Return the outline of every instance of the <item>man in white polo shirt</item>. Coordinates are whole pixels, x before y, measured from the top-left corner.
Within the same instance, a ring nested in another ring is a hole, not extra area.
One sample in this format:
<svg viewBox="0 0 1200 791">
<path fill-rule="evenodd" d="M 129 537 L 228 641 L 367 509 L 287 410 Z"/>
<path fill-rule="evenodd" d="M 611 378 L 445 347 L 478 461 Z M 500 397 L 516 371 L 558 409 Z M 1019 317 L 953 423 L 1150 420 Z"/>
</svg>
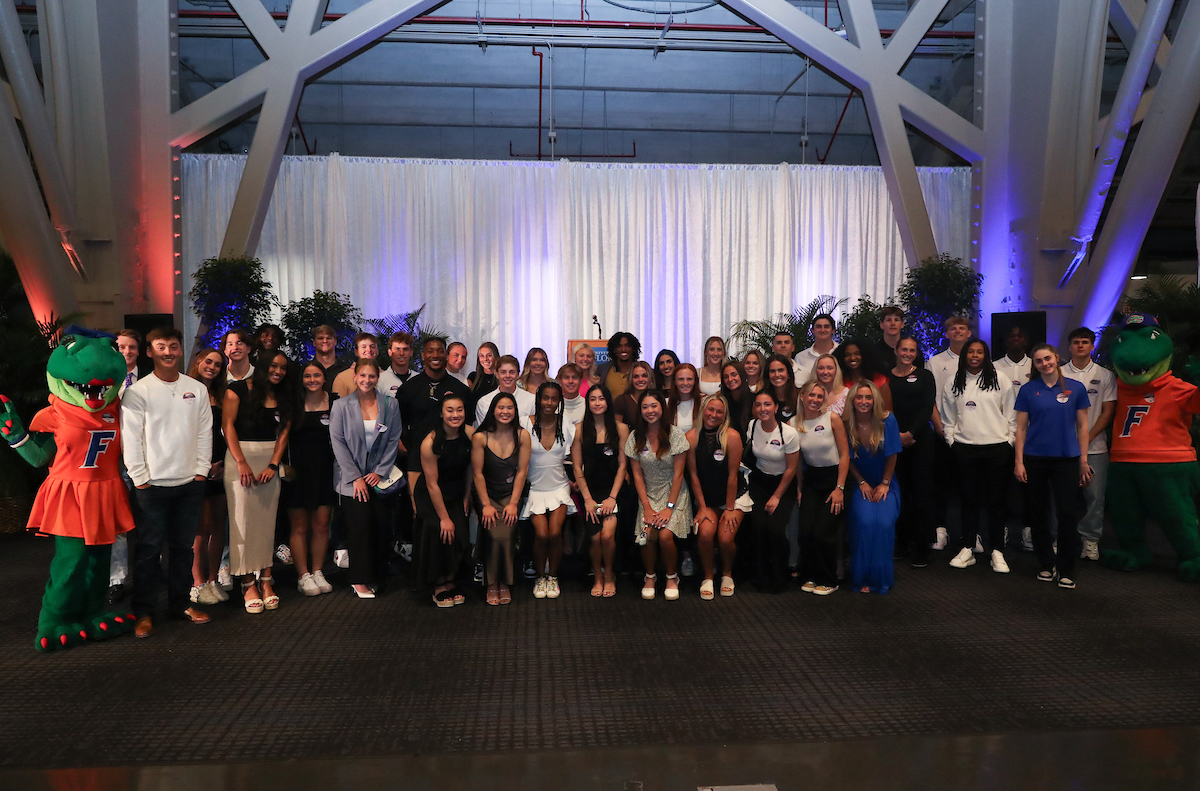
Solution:
<svg viewBox="0 0 1200 791">
<path fill-rule="evenodd" d="M 168 614 L 198 624 L 208 623 L 210 617 L 190 604 L 193 549 L 208 474 L 211 468 L 212 420 L 207 387 L 199 381 L 178 373 L 182 354 L 182 335 L 178 329 L 162 328 L 151 331 L 147 338 L 149 356 L 155 365 L 153 373 L 137 381 L 124 394 L 120 416 L 124 462 L 135 489 L 138 541 L 135 548 L 132 608 L 136 618 L 135 637 L 149 637 L 153 631 L 151 616 L 155 609 L 162 580 L 161 558 L 165 551 L 169 555 L 167 571 Z"/>
<path fill-rule="evenodd" d="M 797 386 L 801 386 L 811 378 L 817 360 L 824 354 L 831 354 L 835 347 L 834 336 L 836 325 L 832 316 L 828 314 L 819 314 L 814 317 L 810 328 L 814 341 L 813 345 L 796 354 L 793 365 L 794 376 Z"/>
<path fill-rule="evenodd" d="M 1091 405 L 1088 411 L 1089 439 L 1088 462 L 1094 472 L 1092 478 L 1083 492 L 1087 510 L 1078 528 L 1083 544 L 1080 557 L 1094 561 L 1099 559 L 1098 542 L 1102 533 L 1109 456 L 1105 432 L 1115 413 L 1117 399 L 1116 378 L 1112 372 L 1100 366 L 1090 358 L 1094 349 L 1095 333 L 1086 327 L 1080 327 L 1070 332 L 1068 340 L 1072 360 L 1062 368 L 1063 375 L 1081 383 L 1086 389 Z"/>
<path fill-rule="evenodd" d="M 1006 335 L 1004 341 L 1006 355 L 993 363 L 999 377 L 1009 380 L 1014 388 L 1018 390 L 1030 380 L 1032 372 L 1032 360 L 1027 356 L 1028 339 L 1026 334 L 1020 325 L 1014 325 Z"/>
</svg>

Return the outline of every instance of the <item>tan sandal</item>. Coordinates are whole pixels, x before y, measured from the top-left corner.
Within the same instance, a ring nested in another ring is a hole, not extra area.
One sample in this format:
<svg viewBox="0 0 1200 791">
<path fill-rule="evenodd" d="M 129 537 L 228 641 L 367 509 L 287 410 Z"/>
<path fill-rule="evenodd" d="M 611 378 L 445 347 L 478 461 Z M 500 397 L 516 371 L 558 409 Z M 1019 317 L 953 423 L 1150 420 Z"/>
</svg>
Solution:
<svg viewBox="0 0 1200 791">
<path fill-rule="evenodd" d="M 733 578 L 729 576 L 723 576 L 721 581 L 720 594 L 723 597 L 731 597 L 734 595 L 735 587 Z"/>
<path fill-rule="evenodd" d="M 263 597 L 263 605 L 265 610 L 274 610 L 278 609 L 280 602 L 280 597 L 273 592 Z M 273 584 L 273 577 L 270 576 L 260 577 L 259 583 L 264 586 Z"/>
<path fill-rule="evenodd" d="M 260 595 L 249 599 L 246 599 L 244 603 L 245 609 L 248 613 L 255 614 L 262 613 L 265 605 L 264 601 Z M 253 581 L 240 583 L 244 597 L 248 590 L 257 584 Z"/>
</svg>

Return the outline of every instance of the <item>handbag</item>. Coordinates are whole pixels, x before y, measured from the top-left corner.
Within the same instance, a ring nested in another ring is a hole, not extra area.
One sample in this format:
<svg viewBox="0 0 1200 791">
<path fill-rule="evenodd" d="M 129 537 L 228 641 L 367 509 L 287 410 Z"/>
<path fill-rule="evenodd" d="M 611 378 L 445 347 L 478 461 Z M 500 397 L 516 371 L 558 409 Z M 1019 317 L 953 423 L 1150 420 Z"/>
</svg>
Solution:
<svg viewBox="0 0 1200 791">
<path fill-rule="evenodd" d="M 298 479 L 298 475 L 294 466 L 289 463 L 283 463 L 279 465 L 278 474 L 282 482 L 293 483 Z"/>
<path fill-rule="evenodd" d="M 394 496 L 402 491 L 407 484 L 406 472 L 397 465 L 393 465 L 392 469 L 386 478 L 381 478 L 378 484 L 372 487 L 375 493 L 381 497 L 387 498 Z"/>
</svg>

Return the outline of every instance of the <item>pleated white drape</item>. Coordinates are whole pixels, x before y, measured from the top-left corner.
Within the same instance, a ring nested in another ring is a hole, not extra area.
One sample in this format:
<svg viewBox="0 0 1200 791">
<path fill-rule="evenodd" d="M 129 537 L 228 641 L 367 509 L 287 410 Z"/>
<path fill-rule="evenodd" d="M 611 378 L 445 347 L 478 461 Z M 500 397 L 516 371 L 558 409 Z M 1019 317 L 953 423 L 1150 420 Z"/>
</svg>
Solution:
<svg viewBox="0 0 1200 791">
<path fill-rule="evenodd" d="M 423 318 L 473 350 L 484 339 L 521 358 L 532 345 L 547 349 L 553 368 L 564 362 L 566 340 L 597 335 L 590 318 L 597 314 L 607 335 L 621 328 L 640 337 L 647 357 L 660 348 L 674 348 L 683 359 L 699 360 L 702 341 L 709 335 L 726 335 L 737 320 L 768 318 L 821 295 L 891 297 L 904 277 L 907 264 L 880 168 L 827 166 L 660 165 L 407 160 L 332 156 L 284 158 L 257 254 L 285 304 L 321 289 L 347 293 L 369 319 L 428 305 Z M 237 156 L 185 155 L 182 160 L 185 285 L 199 262 L 218 253 L 245 159 Z M 965 167 L 920 170 L 919 174 L 939 249 L 968 259 L 970 175 Z M 188 313 L 185 331 L 194 335 L 197 319 Z"/>
</svg>

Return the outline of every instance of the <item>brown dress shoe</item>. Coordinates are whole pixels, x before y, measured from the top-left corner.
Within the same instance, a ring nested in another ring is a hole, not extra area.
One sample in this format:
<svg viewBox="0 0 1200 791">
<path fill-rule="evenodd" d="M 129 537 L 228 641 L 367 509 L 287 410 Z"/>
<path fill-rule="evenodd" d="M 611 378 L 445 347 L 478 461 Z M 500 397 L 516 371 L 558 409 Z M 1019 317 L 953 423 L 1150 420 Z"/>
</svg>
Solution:
<svg viewBox="0 0 1200 791">
<path fill-rule="evenodd" d="M 136 638 L 145 638 L 151 636 L 153 632 L 153 626 L 150 616 L 142 616 L 137 618 L 134 633 Z"/>
<path fill-rule="evenodd" d="M 188 607 L 179 617 L 184 620 L 187 620 L 195 624 L 204 624 L 210 622 L 211 617 L 202 611 L 194 607 Z"/>
</svg>

